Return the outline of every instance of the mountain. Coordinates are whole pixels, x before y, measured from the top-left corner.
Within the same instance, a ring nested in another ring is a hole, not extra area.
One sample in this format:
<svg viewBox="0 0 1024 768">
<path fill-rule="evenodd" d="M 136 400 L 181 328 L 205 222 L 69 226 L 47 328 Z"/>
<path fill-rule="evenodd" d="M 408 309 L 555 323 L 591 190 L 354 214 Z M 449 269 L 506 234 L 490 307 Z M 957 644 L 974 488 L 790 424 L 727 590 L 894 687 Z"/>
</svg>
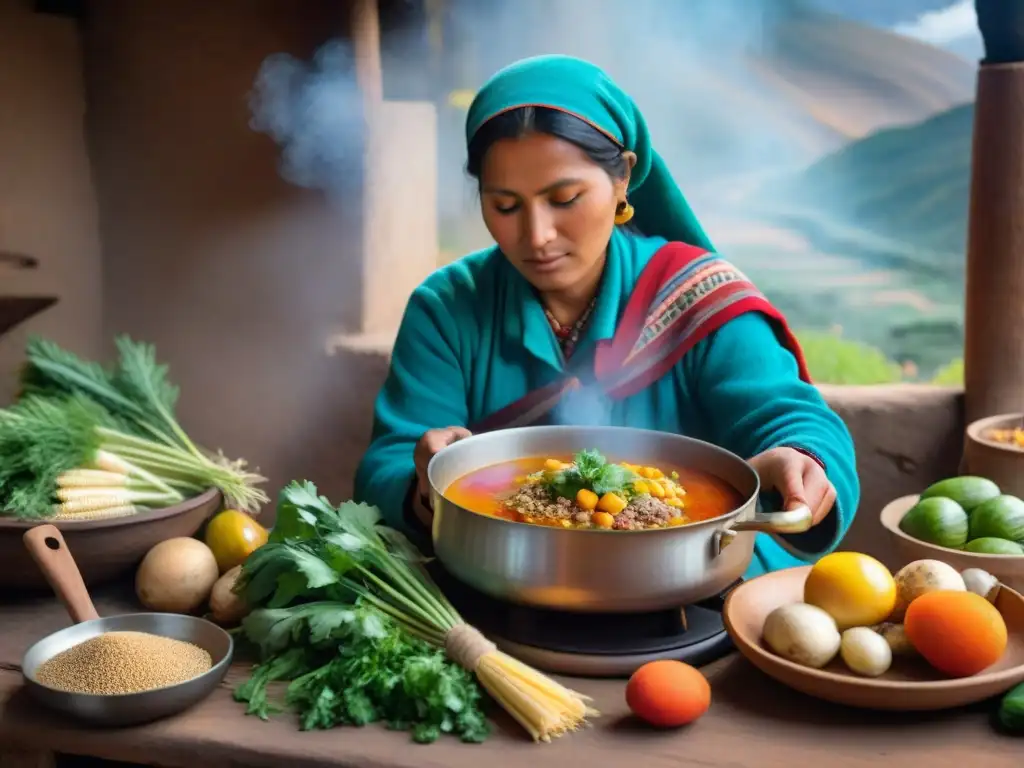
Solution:
<svg viewBox="0 0 1024 768">
<path fill-rule="evenodd" d="M 753 59 L 776 85 L 776 93 L 783 97 L 790 95 L 822 124 L 847 139 L 863 137 L 883 127 L 913 123 L 942 110 L 972 100 L 975 84 L 975 66 L 951 53 L 903 36 L 824 13 L 805 12 L 793 14 L 776 28 L 764 47 Z"/>
<path fill-rule="evenodd" d="M 851 338 L 873 344 L 894 360 L 909 361 L 928 376 L 963 354 L 963 293 L 974 108 L 971 104 L 958 106 L 910 126 L 881 130 L 819 160 L 797 174 L 767 179 L 741 202 L 745 214 L 767 231 L 799 245 L 783 250 L 764 238 L 739 254 L 740 262 L 796 323 L 809 327 L 843 326 Z"/>
<path fill-rule="evenodd" d="M 495 70 L 519 58 L 544 53 L 564 53 L 590 59 L 608 71 L 635 98 L 646 116 L 660 152 L 689 189 L 715 177 L 808 163 L 880 128 L 909 124 L 973 99 L 975 66 L 950 52 L 815 8 L 810 0 L 692 0 L 674 3 L 657 0 L 632 0 L 625 15 L 620 0 L 521 0 L 515 4 L 494 0 L 446 0 L 443 56 L 452 89 L 475 89 Z M 453 142 L 451 154 L 461 155 Z"/>
<path fill-rule="evenodd" d="M 961 266 L 965 247 L 970 178 L 971 146 L 974 111 L 973 105 L 961 105 L 911 126 L 882 130 L 818 161 L 797 176 L 764 190 L 764 195 L 813 215 L 892 240 L 915 253 L 931 267 Z"/>
</svg>

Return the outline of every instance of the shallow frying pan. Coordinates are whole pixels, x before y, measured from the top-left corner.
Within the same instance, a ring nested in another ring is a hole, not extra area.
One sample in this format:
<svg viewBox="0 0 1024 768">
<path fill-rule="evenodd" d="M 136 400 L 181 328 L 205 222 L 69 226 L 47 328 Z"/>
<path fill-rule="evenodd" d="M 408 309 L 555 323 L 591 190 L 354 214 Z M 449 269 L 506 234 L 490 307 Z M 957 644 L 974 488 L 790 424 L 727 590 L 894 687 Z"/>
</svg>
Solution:
<svg viewBox="0 0 1024 768">
<path fill-rule="evenodd" d="M 104 618 L 99 617 L 75 562 L 58 529 L 51 525 L 40 525 L 26 532 L 23 539 L 31 555 L 66 608 L 74 624 L 40 640 L 30 647 L 23 657 L 22 670 L 25 684 L 30 694 L 46 706 L 96 725 L 116 727 L 134 725 L 159 719 L 181 712 L 202 700 L 214 690 L 225 676 L 233 655 L 233 641 L 228 633 L 210 621 L 193 616 L 165 613 L 136 613 Z M 80 643 L 109 631 L 130 631 L 143 632 L 189 642 L 209 652 L 213 663 L 210 670 L 186 682 L 140 693 L 115 695 L 77 694 L 56 690 L 35 680 L 35 672 L 45 661 Z"/>
</svg>

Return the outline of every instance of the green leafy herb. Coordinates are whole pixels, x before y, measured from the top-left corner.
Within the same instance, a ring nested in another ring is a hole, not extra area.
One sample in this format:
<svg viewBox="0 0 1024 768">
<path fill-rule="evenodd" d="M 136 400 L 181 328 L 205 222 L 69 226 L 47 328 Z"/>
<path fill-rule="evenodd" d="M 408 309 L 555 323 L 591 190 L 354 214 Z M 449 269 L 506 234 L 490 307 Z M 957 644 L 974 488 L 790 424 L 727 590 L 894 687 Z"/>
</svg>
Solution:
<svg viewBox="0 0 1024 768">
<path fill-rule="evenodd" d="M 581 489 L 589 490 L 600 496 L 606 493 L 628 494 L 631 484 L 639 479 L 636 474 L 620 464 L 609 463 L 603 455 L 595 450 L 585 450 L 576 454 L 573 464 L 565 469 L 553 473 L 546 479 L 546 486 L 553 495 L 563 498 L 574 499 Z"/>
<path fill-rule="evenodd" d="M 277 523 L 269 541 L 246 560 L 235 589 L 253 609 L 243 626 L 247 638 L 261 649 L 263 660 L 253 677 L 290 680 L 286 702 L 299 711 L 304 728 L 383 720 L 395 728 L 410 729 L 417 741 L 431 741 L 443 733 L 455 733 L 468 742 L 484 739 L 487 725 L 478 705 L 480 680 L 496 702 L 509 711 L 534 739 L 547 741 L 582 725 L 588 715 L 595 714 L 585 698 L 494 649 L 475 629 L 469 628 L 426 571 L 425 559 L 401 533 L 382 525 L 378 508 L 348 501 L 335 509 L 310 482 L 288 484 L 279 497 Z M 258 712 L 266 705 L 261 682 L 250 682 L 245 694 Z M 290 656 L 286 663 L 278 657 L 299 648 L 308 652 Z M 326 658 L 316 657 L 326 646 L 330 652 Z"/>
<path fill-rule="evenodd" d="M 422 558 L 402 535 L 381 525 L 377 508 L 349 502 L 336 509 L 308 482 L 296 482 L 283 489 L 279 498 L 277 522 L 268 542 L 247 559 L 236 589 L 254 609 L 241 625 L 245 638 L 259 648 L 262 661 L 234 695 L 248 704 L 248 712 L 265 718 L 273 709 L 266 690 L 271 681 L 288 681 L 283 704 L 298 713 L 302 729 L 327 728 L 341 724 L 362 725 L 383 720 L 392 729 L 410 730 L 415 741 L 429 742 L 448 732 L 468 742 L 483 741 L 490 729 L 480 707 L 481 692 L 472 674 L 448 659 L 442 649 L 444 628 L 460 620 L 422 569 Z"/>
<path fill-rule="evenodd" d="M 467 742 L 482 742 L 491 730 L 480 707 L 481 693 L 471 674 L 447 660 L 442 651 L 407 635 L 373 609 L 330 602 L 315 602 L 284 609 L 255 611 L 243 623 L 243 633 L 261 647 L 265 660 L 254 669 L 252 676 L 235 691 L 235 699 L 248 703 L 247 712 L 265 719 L 282 708 L 271 701 L 267 688 L 272 681 L 288 681 L 282 705 L 298 713 L 302 730 L 324 729 L 343 724 L 360 726 L 383 720 L 392 729 L 410 730 L 415 741 L 422 743 L 434 742 L 442 733 L 450 733 Z"/>
<path fill-rule="evenodd" d="M 483 740 L 488 728 L 478 703 L 481 696 L 477 681 L 537 740 L 547 740 L 578 728 L 593 711 L 585 698 L 498 651 L 463 620 L 427 572 L 424 558 L 401 533 L 382 525 L 378 508 L 350 502 L 335 508 L 308 482 L 289 484 L 279 496 L 277 523 L 269 541 L 246 560 L 235 589 L 253 610 L 242 625 L 247 639 L 261 649 L 262 662 L 239 694 L 257 714 L 267 710 L 266 687 L 270 680 L 289 679 L 286 703 L 299 712 L 304 729 L 385 720 L 391 727 L 411 730 L 415 741 L 430 741 L 450 732 L 469 742 Z"/>
</svg>

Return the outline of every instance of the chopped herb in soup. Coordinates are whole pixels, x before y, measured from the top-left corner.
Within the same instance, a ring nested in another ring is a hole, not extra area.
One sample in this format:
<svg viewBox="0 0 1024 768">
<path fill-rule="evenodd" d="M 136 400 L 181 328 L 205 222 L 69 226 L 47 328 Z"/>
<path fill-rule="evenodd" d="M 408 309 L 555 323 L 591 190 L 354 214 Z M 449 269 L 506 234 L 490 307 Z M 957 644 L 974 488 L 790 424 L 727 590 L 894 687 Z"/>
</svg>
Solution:
<svg viewBox="0 0 1024 768">
<path fill-rule="evenodd" d="M 637 530 L 677 526 L 723 514 L 739 506 L 743 499 L 730 485 L 709 474 L 695 471 L 675 470 L 611 461 L 595 450 L 584 450 L 568 460 L 551 457 L 524 459 L 485 467 L 458 479 L 444 493 L 450 500 L 472 511 L 525 523 L 583 529 Z"/>
</svg>

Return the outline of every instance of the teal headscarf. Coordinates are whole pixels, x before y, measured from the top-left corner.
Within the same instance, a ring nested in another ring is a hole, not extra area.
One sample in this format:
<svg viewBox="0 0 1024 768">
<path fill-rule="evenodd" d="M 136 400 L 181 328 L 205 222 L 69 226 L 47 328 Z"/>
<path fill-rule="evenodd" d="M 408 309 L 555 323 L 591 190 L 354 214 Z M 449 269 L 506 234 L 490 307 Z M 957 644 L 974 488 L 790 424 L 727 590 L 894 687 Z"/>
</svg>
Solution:
<svg viewBox="0 0 1024 768">
<path fill-rule="evenodd" d="M 503 112 L 524 106 L 547 107 L 566 112 L 584 120 L 638 156 L 628 189 L 629 200 L 635 210 L 633 222 L 644 234 L 695 245 L 710 251 L 714 250 L 710 241 L 660 155 L 654 150 L 646 121 L 633 100 L 598 67 L 581 59 L 559 55 L 549 55 L 523 59 L 504 68 L 491 77 L 479 91 L 469 109 L 466 126 L 467 145 L 485 122 Z"/>
</svg>

